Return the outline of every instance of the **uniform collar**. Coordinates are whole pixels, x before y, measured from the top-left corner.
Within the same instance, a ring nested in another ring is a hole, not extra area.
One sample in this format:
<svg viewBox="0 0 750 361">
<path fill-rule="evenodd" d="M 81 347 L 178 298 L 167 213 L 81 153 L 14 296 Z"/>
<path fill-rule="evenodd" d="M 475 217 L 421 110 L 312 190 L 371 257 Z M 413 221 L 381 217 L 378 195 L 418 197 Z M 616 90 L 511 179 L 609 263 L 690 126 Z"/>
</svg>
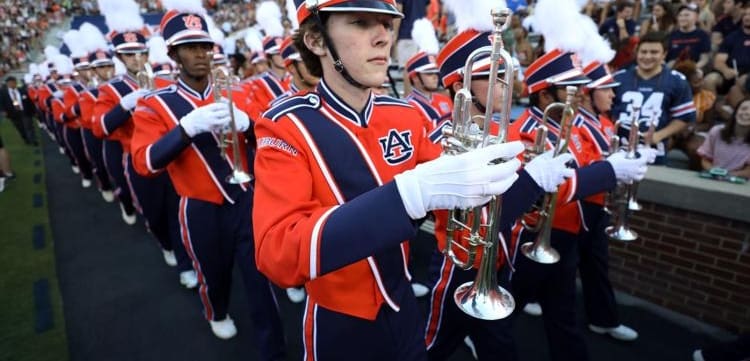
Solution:
<svg viewBox="0 0 750 361">
<path fill-rule="evenodd" d="M 359 113 L 353 109 L 331 91 L 323 80 L 318 83 L 317 91 L 320 95 L 326 104 L 342 117 L 352 122 L 361 127 L 367 127 L 373 108 L 373 95 L 370 91 L 369 97 L 362 112 Z"/>
<path fill-rule="evenodd" d="M 180 78 L 178 78 L 176 84 L 178 88 L 184 91 L 193 97 L 202 100 L 206 100 L 212 93 L 212 86 L 210 81 L 207 86 L 202 93 L 195 90 L 188 85 Z"/>
<path fill-rule="evenodd" d="M 431 95 L 428 95 L 415 88 L 412 88 L 412 95 L 415 97 L 419 97 L 421 98 L 428 103 L 431 102 Z"/>
<path fill-rule="evenodd" d="M 578 107 L 578 111 L 583 117 L 585 121 L 590 122 L 595 122 L 593 123 L 598 124 L 600 123 L 597 115 L 596 115 L 592 112 L 582 107 Z"/>
</svg>

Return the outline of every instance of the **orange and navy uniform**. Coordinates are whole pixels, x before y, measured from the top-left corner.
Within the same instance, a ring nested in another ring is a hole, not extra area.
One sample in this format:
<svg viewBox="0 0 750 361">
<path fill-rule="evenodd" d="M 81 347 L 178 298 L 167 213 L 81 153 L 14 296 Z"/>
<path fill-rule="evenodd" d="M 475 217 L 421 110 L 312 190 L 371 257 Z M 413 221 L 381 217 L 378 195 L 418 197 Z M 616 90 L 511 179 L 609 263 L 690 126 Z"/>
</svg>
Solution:
<svg viewBox="0 0 750 361">
<path fill-rule="evenodd" d="M 92 130 L 97 137 L 120 142 L 124 153 L 130 153 L 130 139 L 133 132 L 132 111 L 125 110 L 120 104 L 122 97 L 138 89 L 137 82 L 130 76 L 126 74 L 113 79 L 99 88 L 99 93 L 94 110 L 94 117 L 92 121 Z"/>
<path fill-rule="evenodd" d="M 452 111 L 452 103 L 449 98 L 442 94 L 434 93 L 430 97 L 416 89 L 412 89 L 412 91 L 406 98 L 407 101 L 420 111 L 422 112 L 424 117 L 429 120 L 427 129 L 431 132 L 448 124 L 449 119 Z M 434 132 L 436 137 L 433 141 L 439 140 L 438 132 Z"/>
<path fill-rule="evenodd" d="M 73 129 L 79 129 L 81 126 L 81 108 L 79 102 L 81 98 L 86 91 L 85 87 L 75 80 L 75 82 L 63 90 L 63 98 L 64 112 L 61 121 L 67 126 Z"/>
<path fill-rule="evenodd" d="M 552 222 L 552 227 L 573 234 L 578 234 L 584 225 L 581 215 L 580 199 L 614 188 L 616 181 L 614 171 L 609 162 L 601 162 L 601 157 L 592 150 L 592 145 L 583 141 L 579 131 L 579 127 L 574 124 L 571 129 L 570 140 L 568 150 L 574 157 L 575 174 L 559 186 L 555 217 Z M 542 123 L 543 111 L 536 107 L 530 107 L 508 128 L 508 140 L 521 140 L 527 144 L 532 144 L 535 139 L 537 127 Z M 546 145 L 548 151 L 557 142 L 560 126 L 556 120 L 548 118 L 547 125 L 549 129 Z"/>
<path fill-rule="evenodd" d="M 168 87 L 157 90 L 140 99 L 133 117 L 136 124 L 132 138 L 133 164 L 137 173 L 143 176 L 153 176 L 163 171 L 167 170 L 177 193 L 181 196 L 218 204 L 234 202 L 234 188 L 224 182 L 226 173 L 232 165 L 232 147 L 227 148 L 227 158 L 221 158 L 219 154 L 218 139 L 213 133 L 206 133 L 195 136 L 192 140 L 187 137 L 179 124 L 180 119 L 196 108 L 213 103 L 213 89 L 210 85 L 203 93 L 199 93 L 185 85 L 181 80 Z M 241 162 L 247 170 L 247 153 L 245 149 L 244 135 L 240 133 Z M 240 186 L 244 192 L 245 187 Z"/>
<path fill-rule="evenodd" d="M 99 92 L 99 88 L 90 88 L 84 90 L 81 95 L 79 99 L 80 115 L 80 121 L 81 127 L 86 129 L 91 130 L 93 125 L 94 111 L 95 106 L 96 102 Z"/>
<path fill-rule="evenodd" d="M 604 159 L 610 152 L 610 140 L 615 134 L 614 126 L 610 119 L 602 115 L 598 116 L 585 108 L 579 107 L 579 111 L 578 115 L 580 119 L 579 124 L 579 132 L 584 142 L 591 144 L 592 154 L 591 161 Z M 600 205 L 604 205 L 605 197 L 605 193 L 603 192 L 587 197 L 585 201 Z"/>
<path fill-rule="evenodd" d="M 408 241 L 415 235 L 416 225 L 406 213 L 393 179 L 395 175 L 439 156 L 440 148 L 428 139 L 420 113 L 406 103 L 389 97 L 371 95 L 363 111 L 359 112 L 350 108 L 321 81 L 316 90 L 291 97 L 266 112 L 255 128 L 258 145 L 255 168 L 257 178 L 253 218 L 258 268 L 280 287 L 305 286 L 310 298 L 308 307 L 321 307 L 341 314 L 374 321 L 383 304 L 393 310 L 399 310 L 399 297 L 407 297 L 401 291 L 410 277 L 407 267 Z M 305 336 L 309 336 L 310 328 L 306 317 Z"/>
<path fill-rule="evenodd" d="M 286 77 L 279 78 L 274 72 L 269 70 L 252 80 L 252 87 L 250 88 L 252 91 L 253 103 L 257 105 L 258 110 L 261 114 L 270 108 L 273 101 L 289 89 L 289 83 Z"/>
</svg>

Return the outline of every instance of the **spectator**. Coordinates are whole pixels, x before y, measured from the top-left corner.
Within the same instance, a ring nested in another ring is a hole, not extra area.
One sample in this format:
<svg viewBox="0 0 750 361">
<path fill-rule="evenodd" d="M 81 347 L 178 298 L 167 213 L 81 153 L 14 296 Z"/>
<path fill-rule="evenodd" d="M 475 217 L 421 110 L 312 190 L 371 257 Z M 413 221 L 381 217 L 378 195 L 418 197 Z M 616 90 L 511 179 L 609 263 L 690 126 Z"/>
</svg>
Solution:
<svg viewBox="0 0 750 361">
<path fill-rule="evenodd" d="M 616 14 L 603 22 L 598 32 L 608 38 L 612 44 L 618 44 L 626 40 L 635 34 L 636 23 L 632 19 L 634 7 L 633 2 L 629 0 L 619 0 L 616 4 Z"/>
<path fill-rule="evenodd" d="M 732 86 L 736 83 L 743 87 L 747 78 L 746 74 L 750 71 L 750 6 L 743 8 L 742 27 L 728 35 L 721 44 L 717 53 L 713 61 L 714 71 L 706 76 L 706 88 L 721 95 L 726 94 Z M 733 99 L 735 104 L 730 100 L 730 105 L 735 105 L 739 99 Z M 739 78 L 739 82 L 735 81 Z"/>
<path fill-rule="evenodd" d="M 742 16 L 741 10 L 744 0 L 723 0 L 723 7 L 722 5 L 723 13 L 717 20 L 716 25 L 712 28 L 712 32 L 717 35 L 718 42 L 720 42 L 728 35 L 738 28 L 739 28 L 739 23 Z"/>
<path fill-rule="evenodd" d="M 6 80 L 6 85 L 0 89 L 0 108 L 11 121 L 17 130 L 24 142 L 28 145 L 38 145 L 34 132 L 31 118 L 28 111 L 32 105 L 29 101 L 28 96 L 25 89 L 19 89 L 17 79 L 10 75 Z"/>
<path fill-rule="evenodd" d="M 699 9 L 698 22 L 699 27 L 703 30 L 710 34 L 712 29 L 716 22 L 715 16 L 712 10 L 711 11 L 710 1 L 706 0 L 692 0 L 697 5 Z"/>
<path fill-rule="evenodd" d="M 669 33 L 673 30 L 675 24 L 675 20 L 670 2 L 664 1 L 653 3 L 650 17 L 642 22 L 639 35 L 642 37 L 647 33 L 661 31 Z"/>
<path fill-rule="evenodd" d="M 711 129 L 714 124 L 713 109 L 716 98 L 715 94 L 703 88 L 703 74 L 701 69 L 697 68 L 695 62 L 688 60 L 677 63 L 674 68 L 685 76 L 693 92 L 693 100 L 696 110 L 696 121 L 694 125 L 689 127 L 675 136 L 675 140 L 671 148 L 676 148 L 681 150 L 689 157 L 689 168 L 693 170 L 701 170 L 701 158 L 697 152 L 698 147 L 703 144 L 706 133 Z"/>
<path fill-rule="evenodd" d="M 526 31 L 523 27 L 519 27 L 514 29 L 515 40 L 516 44 L 515 50 L 515 54 L 522 68 L 528 67 L 536 58 L 534 53 L 534 49 L 528 40 Z"/>
<path fill-rule="evenodd" d="M 640 41 L 636 49 L 636 66 L 618 71 L 614 76 L 616 81 L 622 85 L 616 89 L 616 96 L 612 111 L 613 119 L 619 120 L 624 125 L 619 128 L 620 135 L 626 135 L 634 116 L 633 111 L 634 106 L 640 108 L 639 127 L 645 133 L 652 121 L 656 128 L 651 140 L 657 146 L 658 154 L 655 164 L 665 164 L 667 144 L 670 139 L 695 121 L 695 109 L 689 84 L 681 74 L 672 70 L 663 63 L 666 52 L 663 33 L 647 33 Z"/>
<path fill-rule="evenodd" d="M 635 23 L 632 19 L 634 8 L 633 2 L 629 0 L 618 0 L 616 4 L 616 14 L 604 21 L 599 30 L 600 34 L 607 38 L 612 46 L 616 51 L 616 56 L 609 64 L 614 70 L 632 62 L 635 55 L 634 50 L 637 42 Z"/>
<path fill-rule="evenodd" d="M 691 60 L 697 63 L 697 67 L 701 69 L 708 64 L 711 47 L 710 37 L 708 33 L 697 27 L 698 15 L 698 7 L 694 4 L 690 3 L 685 5 L 680 6 L 677 13 L 677 28 L 670 33 L 668 40 L 668 50 L 666 59 L 670 68 L 676 61 L 683 60 Z"/>
<path fill-rule="evenodd" d="M 10 156 L 6 149 L 4 148 L 4 144 L 0 136 L 0 193 L 4 190 L 6 180 L 15 178 L 10 165 Z"/>
<path fill-rule="evenodd" d="M 740 102 L 734 110 L 734 114 L 730 120 L 726 125 L 721 124 L 714 127 L 710 130 L 708 136 L 703 144 L 698 151 L 702 158 L 702 166 L 704 170 L 708 170 L 712 168 L 721 168 L 729 171 L 728 175 L 741 177 L 750 178 L 750 98 L 746 98 Z"/>
</svg>

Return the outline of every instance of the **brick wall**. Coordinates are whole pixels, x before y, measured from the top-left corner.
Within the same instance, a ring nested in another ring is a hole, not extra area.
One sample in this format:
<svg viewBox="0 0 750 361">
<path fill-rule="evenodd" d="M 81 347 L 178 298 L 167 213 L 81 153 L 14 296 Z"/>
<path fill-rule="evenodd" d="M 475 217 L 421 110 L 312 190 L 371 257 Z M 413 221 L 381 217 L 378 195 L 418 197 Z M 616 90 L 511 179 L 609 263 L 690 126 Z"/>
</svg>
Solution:
<svg viewBox="0 0 750 361">
<path fill-rule="evenodd" d="M 673 310 L 734 332 L 750 332 L 750 250 L 740 254 L 744 242 L 750 242 L 750 224 L 718 217 L 640 201 L 643 211 L 632 213 L 629 224 L 639 233 L 639 240 L 628 243 L 610 241 L 610 276 L 615 288 Z"/>
</svg>

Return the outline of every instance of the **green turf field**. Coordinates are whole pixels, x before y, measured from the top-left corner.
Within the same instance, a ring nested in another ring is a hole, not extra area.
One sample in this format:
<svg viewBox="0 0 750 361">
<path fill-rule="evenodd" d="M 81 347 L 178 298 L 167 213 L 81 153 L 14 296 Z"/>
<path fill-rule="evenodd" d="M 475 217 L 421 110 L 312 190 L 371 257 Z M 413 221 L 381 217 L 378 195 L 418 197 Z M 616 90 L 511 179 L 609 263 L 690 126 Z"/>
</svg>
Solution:
<svg viewBox="0 0 750 361">
<path fill-rule="evenodd" d="M 25 146 L 8 119 L 0 119 L 0 134 L 11 157 L 11 165 L 17 176 L 15 180 L 6 181 L 5 190 L 0 193 L 0 361 L 47 360 L 65 360 L 69 358 L 61 300 L 56 273 L 54 247 L 49 223 L 45 183 L 44 163 L 41 147 Z M 45 134 L 37 134 L 40 141 L 50 141 Z M 34 207 L 35 201 L 40 206 Z"/>
</svg>

